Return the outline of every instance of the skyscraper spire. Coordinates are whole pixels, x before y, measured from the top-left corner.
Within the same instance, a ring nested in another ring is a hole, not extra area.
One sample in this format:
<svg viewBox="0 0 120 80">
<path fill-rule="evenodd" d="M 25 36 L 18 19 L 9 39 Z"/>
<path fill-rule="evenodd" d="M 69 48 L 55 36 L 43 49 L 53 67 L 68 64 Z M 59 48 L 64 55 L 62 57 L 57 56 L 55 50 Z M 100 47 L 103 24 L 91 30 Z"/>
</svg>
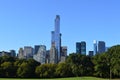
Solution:
<svg viewBox="0 0 120 80">
<path fill-rule="evenodd" d="M 53 31 L 52 32 L 51 47 L 52 47 L 54 43 L 56 51 L 50 51 L 52 52 L 56 52 L 57 54 L 57 62 L 59 62 L 61 58 L 61 39 L 60 26 L 60 16 L 58 15 L 56 15 L 55 22 L 55 30 Z"/>
</svg>

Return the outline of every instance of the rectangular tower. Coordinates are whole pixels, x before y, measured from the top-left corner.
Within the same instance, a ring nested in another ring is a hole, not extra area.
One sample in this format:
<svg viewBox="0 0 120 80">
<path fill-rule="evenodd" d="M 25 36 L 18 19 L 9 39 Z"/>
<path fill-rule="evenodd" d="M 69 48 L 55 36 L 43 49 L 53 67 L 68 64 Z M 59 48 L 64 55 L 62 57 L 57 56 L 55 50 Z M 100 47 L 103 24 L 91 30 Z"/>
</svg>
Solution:
<svg viewBox="0 0 120 80">
<path fill-rule="evenodd" d="M 81 54 L 86 55 L 86 42 L 84 41 L 80 42 L 77 42 L 76 45 L 76 53 L 77 53 Z"/>
<path fill-rule="evenodd" d="M 81 44 L 82 43 L 78 42 L 76 44 L 76 53 L 82 54 L 81 53 Z"/>
<path fill-rule="evenodd" d="M 81 43 L 81 53 L 82 55 L 86 55 L 86 43 L 87 42 L 83 41 Z"/>
<path fill-rule="evenodd" d="M 98 53 L 104 53 L 106 49 L 105 42 L 103 41 L 99 41 L 98 44 Z"/>
<path fill-rule="evenodd" d="M 97 41 L 95 40 L 93 41 L 94 51 L 94 55 L 98 54 L 97 53 Z"/>
</svg>

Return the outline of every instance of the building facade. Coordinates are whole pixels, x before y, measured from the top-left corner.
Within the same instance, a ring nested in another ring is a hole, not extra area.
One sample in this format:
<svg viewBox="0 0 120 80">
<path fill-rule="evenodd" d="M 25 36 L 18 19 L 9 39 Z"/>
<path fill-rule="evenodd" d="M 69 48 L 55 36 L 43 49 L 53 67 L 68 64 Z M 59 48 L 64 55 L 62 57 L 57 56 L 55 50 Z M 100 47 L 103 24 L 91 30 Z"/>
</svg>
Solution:
<svg viewBox="0 0 120 80">
<path fill-rule="evenodd" d="M 81 43 L 81 53 L 82 55 L 86 55 L 86 43 L 87 42 L 83 41 Z"/>
<path fill-rule="evenodd" d="M 60 16 L 58 15 L 56 15 L 55 22 L 55 30 L 51 32 L 52 36 L 51 43 L 51 49 L 53 47 L 52 44 L 56 45 L 55 46 L 56 51 L 57 55 L 57 62 L 59 62 L 61 58 L 61 39 L 60 26 Z"/>
<path fill-rule="evenodd" d="M 15 50 L 10 50 L 10 53 L 12 57 L 16 57 L 16 54 Z"/>
<path fill-rule="evenodd" d="M 5 56 L 16 57 L 16 54 L 15 50 L 10 50 L 10 52 L 4 51 L 0 52 L 0 57 Z"/>
<path fill-rule="evenodd" d="M 24 49 L 24 53 L 25 59 L 33 58 L 33 48 L 30 46 L 25 46 Z"/>
<path fill-rule="evenodd" d="M 94 51 L 89 51 L 89 53 L 88 53 L 90 57 L 94 56 Z"/>
<path fill-rule="evenodd" d="M 37 53 L 40 47 L 40 45 L 35 45 L 34 48 L 34 54 L 38 54 Z"/>
<path fill-rule="evenodd" d="M 61 61 L 59 62 L 65 62 L 67 55 L 67 46 L 62 46 L 61 49 L 62 53 L 61 51 Z"/>
<path fill-rule="evenodd" d="M 77 42 L 76 45 L 76 53 L 84 55 L 86 55 L 86 42 L 84 41 L 80 42 Z"/>
<path fill-rule="evenodd" d="M 23 48 L 20 48 L 18 52 L 18 58 L 21 59 L 25 59 L 24 51 Z"/>
<path fill-rule="evenodd" d="M 34 60 L 36 60 L 38 62 L 42 63 L 40 64 L 45 64 L 46 62 L 46 46 L 44 45 L 40 45 L 40 46 L 37 53 L 33 55 L 35 56 L 33 56 Z"/>
<path fill-rule="evenodd" d="M 58 63 L 58 55 L 57 51 L 55 47 L 55 44 L 53 43 L 51 48 L 50 51 L 50 63 L 54 64 Z"/>
<path fill-rule="evenodd" d="M 76 45 L 76 53 L 82 54 L 81 53 L 81 42 L 77 42 Z"/>
<path fill-rule="evenodd" d="M 105 42 L 103 41 L 99 41 L 98 44 L 98 53 L 104 53 L 106 50 Z"/>
<path fill-rule="evenodd" d="M 97 41 L 95 40 L 93 41 L 94 51 L 94 55 L 98 54 L 97 53 Z"/>
</svg>

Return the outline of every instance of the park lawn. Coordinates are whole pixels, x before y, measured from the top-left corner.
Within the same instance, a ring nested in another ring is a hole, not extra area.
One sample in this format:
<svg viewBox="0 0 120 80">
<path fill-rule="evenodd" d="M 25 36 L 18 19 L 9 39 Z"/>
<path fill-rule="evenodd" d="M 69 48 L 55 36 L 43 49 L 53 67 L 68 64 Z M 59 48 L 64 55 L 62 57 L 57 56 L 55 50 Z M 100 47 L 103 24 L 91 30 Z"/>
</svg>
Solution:
<svg viewBox="0 0 120 80">
<path fill-rule="evenodd" d="M 0 80 L 108 80 L 110 79 L 105 79 L 92 77 L 72 77 L 70 78 L 60 78 L 48 79 L 21 79 L 9 78 L 0 78 Z M 114 80 L 120 80 L 118 79 L 111 79 Z"/>
</svg>

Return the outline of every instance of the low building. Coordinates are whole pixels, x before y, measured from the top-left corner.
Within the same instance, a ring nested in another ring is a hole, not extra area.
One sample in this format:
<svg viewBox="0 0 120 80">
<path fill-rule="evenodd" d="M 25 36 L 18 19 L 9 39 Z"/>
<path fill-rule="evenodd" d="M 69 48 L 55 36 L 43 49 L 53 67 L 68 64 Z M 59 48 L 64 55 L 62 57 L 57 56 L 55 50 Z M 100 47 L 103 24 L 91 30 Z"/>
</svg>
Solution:
<svg viewBox="0 0 120 80">
<path fill-rule="evenodd" d="M 94 51 L 89 51 L 89 55 L 90 57 L 94 56 Z"/>
</svg>

